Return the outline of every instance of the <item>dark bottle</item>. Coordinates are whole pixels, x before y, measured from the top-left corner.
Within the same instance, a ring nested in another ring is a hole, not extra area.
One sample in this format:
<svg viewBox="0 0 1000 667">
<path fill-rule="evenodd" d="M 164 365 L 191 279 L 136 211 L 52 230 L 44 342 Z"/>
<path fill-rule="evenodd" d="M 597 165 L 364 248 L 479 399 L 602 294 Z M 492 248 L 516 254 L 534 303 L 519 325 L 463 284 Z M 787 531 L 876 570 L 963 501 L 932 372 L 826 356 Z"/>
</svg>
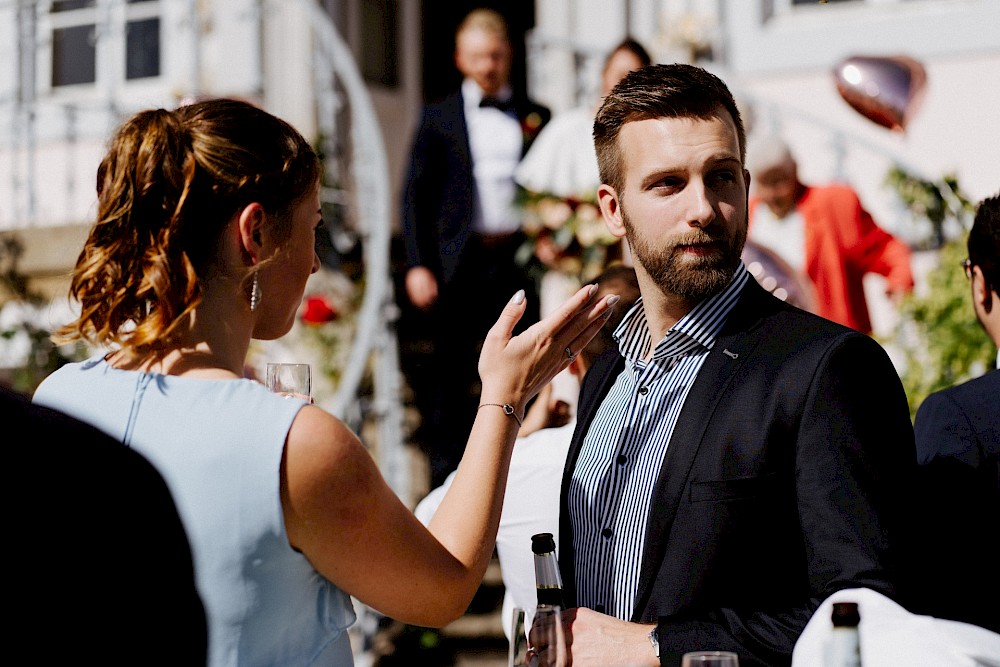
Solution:
<svg viewBox="0 0 1000 667">
<path fill-rule="evenodd" d="M 538 605 L 550 605 L 565 608 L 564 601 L 562 583 L 555 551 L 554 539 L 552 533 L 541 533 L 532 536 L 532 548 L 534 559 L 537 599 Z"/>
<path fill-rule="evenodd" d="M 831 618 L 833 627 L 829 639 L 826 656 L 826 667 L 861 667 L 859 632 L 860 615 L 857 603 L 851 602 L 839 602 L 832 605 Z"/>
</svg>

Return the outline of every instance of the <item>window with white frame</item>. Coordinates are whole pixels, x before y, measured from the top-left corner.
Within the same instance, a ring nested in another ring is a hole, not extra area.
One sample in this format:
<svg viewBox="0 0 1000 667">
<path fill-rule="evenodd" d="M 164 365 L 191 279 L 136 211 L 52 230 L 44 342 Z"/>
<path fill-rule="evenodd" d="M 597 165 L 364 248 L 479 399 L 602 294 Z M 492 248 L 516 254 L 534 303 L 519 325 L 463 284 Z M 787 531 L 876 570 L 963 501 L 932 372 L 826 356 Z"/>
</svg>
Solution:
<svg viewBox="0 0 1000 667">
<path fill-rule="evenodd" d="M 49 79 L 47 83 L 52 88 L 101 83 L 105 80 L 132 80 L 159 76 L 161 68 L 160 0 L 51 0 L 46 17 L 51 37 Z"/>
</svg>

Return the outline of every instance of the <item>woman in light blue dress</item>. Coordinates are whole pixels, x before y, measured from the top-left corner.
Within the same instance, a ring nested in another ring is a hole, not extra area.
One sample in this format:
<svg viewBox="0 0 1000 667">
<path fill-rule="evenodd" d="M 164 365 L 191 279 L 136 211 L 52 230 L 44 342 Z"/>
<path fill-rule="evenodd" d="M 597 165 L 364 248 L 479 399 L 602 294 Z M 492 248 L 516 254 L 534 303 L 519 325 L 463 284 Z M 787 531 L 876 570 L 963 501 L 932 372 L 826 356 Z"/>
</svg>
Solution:
<svg viewBox="0 0 1000 667">
<path fill-rule="evenodd" d="M 355 620 L 350 595 L 388 616 L 416 626 L 443 626 L 463 614 L 479 585 L 493 550 L 508 463 L 525 404 L 594 336 L 617 299 L 613 295 L 593 301 L 590 287 L 583 288 L 546 319 L 512 338 L 513 327 L 525 309 L 523 292 L 512 298 L 489 333 L 481 355 L 482 401 L 455 483 L 426 529 L 388 487 L 364 445 L 342 422 L 316 405 L 274 394 L 242 374 L 251 338 L 276 339 L 290 330 L 308 278 L 320 265 L 313 246 L 321 219 L 319 195 L 320 162 L 308 143 L 290 125 L 246 102 L 222 99 L 138 113 L 119 127 L 98 170 L 98 215 L 73 274 L 70 293 L 80 306 L 80 316 L 59 332 L 62 341 L 85 340 L 108 352 L 55 371 L 38 388 L 33 399 L 93 423 L 148 457 L 167 480 L 192 545 L 198 587 L 208 613 L 210 665 L 350 665 L 353 661 L 346 628 Z"/>
</svg>

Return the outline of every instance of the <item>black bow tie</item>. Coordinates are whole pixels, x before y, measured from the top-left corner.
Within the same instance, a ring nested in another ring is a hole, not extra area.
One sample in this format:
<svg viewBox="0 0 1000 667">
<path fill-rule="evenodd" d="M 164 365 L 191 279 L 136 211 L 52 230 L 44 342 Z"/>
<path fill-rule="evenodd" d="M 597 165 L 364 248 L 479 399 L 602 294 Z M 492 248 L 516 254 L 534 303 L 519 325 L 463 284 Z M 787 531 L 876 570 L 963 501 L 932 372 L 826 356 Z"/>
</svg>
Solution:
<svg viewBox="0 0 1000 667">
<path fill-rule="evenodd" d="M 479 104 L 480 108 L 493 107 L 505 112 L 510 112 L 514 111 L 514 105 L 512 99 L 502 100 L 492 97 L 483 97 Z"/>
</svg>

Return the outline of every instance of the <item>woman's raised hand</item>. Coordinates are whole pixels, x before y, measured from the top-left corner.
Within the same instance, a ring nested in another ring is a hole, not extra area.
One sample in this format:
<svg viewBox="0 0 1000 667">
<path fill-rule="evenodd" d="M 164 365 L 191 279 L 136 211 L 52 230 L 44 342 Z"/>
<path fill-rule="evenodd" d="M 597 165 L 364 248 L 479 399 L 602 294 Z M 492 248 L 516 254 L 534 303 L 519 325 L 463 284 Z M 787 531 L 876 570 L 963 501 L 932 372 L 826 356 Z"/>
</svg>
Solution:
<svg viewBox="0 0 1000 667">
<path fill-rule="evenodd" d="M 590 342 L 610 316 L 619 296 L 611 293 L 594 302 L 597 285 L 585 285 L 550 314 L 515 337 L 512 332 L 523 314 L 525 297 L 523 291 L 518 292 L 504 308 L 498 320 L 487 334 L 479 360 L 479 373 L 482 380 L 481 403 L 511 404 L 519 417 L 523 416 L 525 404 L 545 386 Z"/>
</svg>

